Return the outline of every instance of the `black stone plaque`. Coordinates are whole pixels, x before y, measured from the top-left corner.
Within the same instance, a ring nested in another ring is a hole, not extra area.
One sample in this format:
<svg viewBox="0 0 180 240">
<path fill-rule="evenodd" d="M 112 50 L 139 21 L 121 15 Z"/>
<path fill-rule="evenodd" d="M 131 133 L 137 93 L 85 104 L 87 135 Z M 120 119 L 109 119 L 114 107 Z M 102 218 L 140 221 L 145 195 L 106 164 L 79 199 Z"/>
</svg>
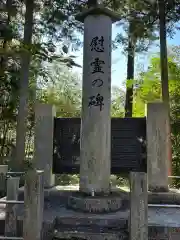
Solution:
<svg viewBox="0 0 180 240">
<path fill-rule="evenodd" d="M 111 121 L 111 174 L 127 173 L 131 171 L 141 171 L 146 172 L 147 165 L 146 162 L 146 118 L 112 118 Z M 54 141 L 53 164 L 53 172 L 57 174 L 63 174 L 61 173 L 72 174 L 79 174 L 80 158 L 80 132 L 81 118 L 54 118 Z"/>
</svg>

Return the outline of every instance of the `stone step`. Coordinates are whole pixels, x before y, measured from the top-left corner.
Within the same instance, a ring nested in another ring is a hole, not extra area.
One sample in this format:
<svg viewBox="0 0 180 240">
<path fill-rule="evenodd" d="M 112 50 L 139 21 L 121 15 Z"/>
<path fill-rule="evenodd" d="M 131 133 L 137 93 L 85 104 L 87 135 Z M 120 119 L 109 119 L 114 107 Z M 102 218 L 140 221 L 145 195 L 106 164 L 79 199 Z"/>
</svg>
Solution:
<svg viewBox="0 0 180 240">
<path fill-rule="evenodd" d="M 54 240 L 57 239 L 64 239 L 91 240 L 127 240 L 128 238 L 128 236 L 126 232 L 122 230 L 120 231 L 116 231 L 112 229 L 105 228 L 101 228 L 96 225 L 96 226 L 90 225 L 92 226 L 86 227 L 88 226 L 75 226 L 65 225 L 61 225 L 61 227 L 57 228 L 55 228 L 54 235 Z"/>
<path fill-rule="evenodd" d="M 75 217 L 69 216 L 71 217 L 57 217 L 54 225 L 58 227 L 62 225 L 80 226 L 84 226 L 88 227 L 91 225 L 96 226 L 100 228 L 101 227 L 115 229 L 123 229 L 127 228 L 128 224 L 128 217 L 127 219 L 128 213 L 126 212 L 122 213 L 122 217 L 117 219 L 114 215 L 114 218 L 113 215 L 110 217 L 104 216 L 106 217 L 101 216 L 101 219 L 99 216 L 87 217 L 88 216 L 81 217 L 79 216 Z"/>
<path fill-rule="evenodd" d="M 104 228 L 93 226 L 92 225 L 88 227 L 82 226 L 67 226 L 63 225 L 60 227 L 55 229 L 53 236 L 53 240 L 57 240 L 59 239 L 64 240 L 68 239 L 79 240 L 128 240 L 129 238 L 129 234 L 127 230 L 127 229 L 122 230 L 124 229 L 119 230 Z M 169 240 L 169 239 L 174 240 L 179 240 L 180 238 L 180 228 L 176 227 L 154 226 L 149 226 L 148 231 L 148 239 L 146 240 L 154 240 L 158 239 Z"/>
</svg>

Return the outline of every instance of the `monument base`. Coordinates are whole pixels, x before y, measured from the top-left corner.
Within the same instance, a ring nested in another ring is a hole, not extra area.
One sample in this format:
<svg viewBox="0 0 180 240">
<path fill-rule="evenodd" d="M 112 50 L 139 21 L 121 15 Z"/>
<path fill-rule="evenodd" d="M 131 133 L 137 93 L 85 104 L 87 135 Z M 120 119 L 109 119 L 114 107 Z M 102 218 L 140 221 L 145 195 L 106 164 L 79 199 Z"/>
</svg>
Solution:
<svg viewBox="0 0 180 240">
<path fill-rule="evenodd" d="M 68 199 L 68 207 L 71 209 L 83 212 L 96 213 L 105 213 L 114 212 L 120 210 L 122 207 L 123 203 L 121 194 L 120 194 L 116 192 L 111 192 L 109 195 L 105 196 L 89 196 L 77 191 L 78 192 L 74 192 Z"/>
</svg>

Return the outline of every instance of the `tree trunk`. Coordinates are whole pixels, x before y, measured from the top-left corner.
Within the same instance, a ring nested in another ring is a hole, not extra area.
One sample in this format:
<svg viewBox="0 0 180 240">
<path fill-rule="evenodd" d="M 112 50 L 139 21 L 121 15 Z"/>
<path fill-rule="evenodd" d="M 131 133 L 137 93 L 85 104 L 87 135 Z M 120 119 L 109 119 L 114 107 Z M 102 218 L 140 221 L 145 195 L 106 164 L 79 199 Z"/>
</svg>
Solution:
<svg viewBox="0 0 180 240">
<path fill-rule="evenodd" d="M 128 46 L 128 52 L 127 69 L 127 81 L 126 92 L 125 109 L 125 117 L 132 117 L 133 111 L 133 82 L 129 87 L 128 80 L 133 80 L 134 78 L 134 66 L 135 48 L 135 42 L 133 38 L 133 24 L 134 23 L 130 22 L 129 29 Z"/>
<path fill-rule="evenodd" d="M 160 0 L 158 1 L 159 7 L 159 15 L 160 33 L 160 50 L 161 68 L 161 75 L 162 93 L 162 97 L 163 101 L 167 103 L 169 106 L 169 95 L 168 76 L 168 65 L 167 54 L 167 50 L 166 31 L 166 23 L 165 8 L 165 4 L 164 0 Z"/>
<path fill-rule="evenodd" d="M 1 56 L 0 59 L 0 79 L 4 81 L 6 81 L 5 76 L 6 78 L 5 72 L 7 65 L 7 57 L 6 53 L 8 42 L 10 42 L 11 40 L 8 41 L 7 38 L 6 33 L 3 37 L 3 32 L 4 31 L 0 32 L 1 37 L 5 39 L 2 40 L 2 48 L 4 51 L 4 56 Z M 11 20 L 10 9 L 12 4 L 12 0 L 7 0 L 5 6 L 5 11 L 3 12 L 7 12 L 7 18 L 8 19 L 3 19 L 3 16 L 1 20 L 6 22 L 6 31 L 9 27 L 9 25 Z M 6 14 L 4 14 L 5 15 L 6 17 Z"/>
<path fill-rule="evenodd" d="M 31 55 L 30 51 L 24 51 L 23 49 L 20 76 L 20 85 L 19 100 L 18 115 L 17 120 L 16 141 L 16 155 L 14 168 L 18 170 L 22 169 L 23 164 L 24 159 L 25 161 L 25 148 L 26 130 L 26 126 L 28 111 L 28 98 L 29 76 L 29 70 Z M 26 49 L 31 46 L 32 39 L 33 25 L 33 16 L 34 4 L 34 0 L 26 0 L 26 11 L 25 15 L 24 36 L 24 46 Z"/>
<path fill-rule="evenodd" d="M 169 113 L 169 120 L 168 118 L 169 124 L 169 136 L 168 140 L 169 156 L 169 175 L 171 175 L 172 161 L 172 156 L 171 139 L 171 135 L 170 116 L 169 95 L 168 75 L 168 66 L 167 49 L 166 30 L 166 18 L 165 5 L 165 1 L 163 0 L 158 0 L 159 12 L 160 38 L 160 52 L 161 70 L 161 78 L 162 94 L 162 98 L 163 102 L 167 104 L 167 106 Z"/>
<path fill-rule="evenodd" d="M 13 39 L 9 39 L 7 40 L 6 34 L 3 36 L 3 33 L 0 32 L 0 36 L 1 35 L 5 38 L 2 41 L 2 48 L 4 52 L 4 56 L 1 56 L 0 59 L 0 79 L 2 86 L 2 90 L 0 85 L 0 92 L 1 90 L 3 94 L 5 94 L 4 92 L 6 88 L 7 87 L 3 86 L 2 82 L 7 82 L 7 74 L 5 74 L 5 72 L 7 68 L 8 58 L 6 54 L 6 51 L 9 43 L 10 44 L 12 40 Z M 0 133 L 2 136 L 2 140 L 0 148 L 0 159 L 2 156 L 2 160 L 4 157 L 6 152 L 7 136 L 9 121 L 5 119 L 3 119 L 3 115 L 2 117 L 3 121 L 4 121 L 3 128 Z M 6 0 L 6 2 L 4 12 L 7 12 L 7 19 L 3 19 L 2 17 L 2 20 L 6 22 L 6 30 L 7 28 L 8 30 L 11 19 L 11 12 L 10 10 L 12 6 L 12 0 Z M 3 111 L 6 110 L 8 107 L 8 101 L 10 96 L 6 93 L 6 97 L 2 103 L 1 101 L 1 105 L 2 113 L 7 111 Z M 6 16 L 6 14 L 3 15 Z M 1 164 L 3 163 L 2 161 Z"/>
</svg>

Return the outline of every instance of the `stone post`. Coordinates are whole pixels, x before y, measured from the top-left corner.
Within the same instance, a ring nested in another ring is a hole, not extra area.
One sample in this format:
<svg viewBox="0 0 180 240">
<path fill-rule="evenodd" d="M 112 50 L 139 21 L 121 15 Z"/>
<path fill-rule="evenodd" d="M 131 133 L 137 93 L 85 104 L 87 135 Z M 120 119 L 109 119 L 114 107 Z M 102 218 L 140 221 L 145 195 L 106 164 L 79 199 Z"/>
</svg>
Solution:
<svg viewBox="0 0 180 240">
<path fill-rule="evenodd" d="M 110 138 L 111 130 L 111 118 L 110 114 L 111 102 L 111 39 L 112 21 L 120 20 L 114 13 L 100 5 L 97 5 L 77 16 L 77 20 L 84 22 L 84 47 L 83 70 L 83 80 L 82 103 L 81 132 L 80 157 L 80 191 L 89 194 L 93 193 L 95 194 L 109 194 L 111 159 L 111 143 Z"/>
<path fill-rule="evenodd" d="M 168 115 L 168 111 L 167 106 L 163 103 L 158 102 L 156 103 L 148 103 L 147 108 L 147 157 L 148 183 L 150 191 L 168 191 L 168 170 L 170 161 L 169 160 L 170 155 L 169 154 L 169 136 Z"/>
<path fill-rule="evenodd" d="M 26 175 L 25 181 L 24 196 L 24 211 L 23 232 L 23 239 L 26 240 L 41 240 L 42 228 L 43 220 L 44 200 L 44 186 L 43 171 L 30 170 Z"/>
<path fill-rule="evenodd" d="M 131 172 L 130 175 L 130 191 L 131 189 L 130 196 L 130 240 L 147 240 L 148 238 L 148 202 L 147 181 L 147 174 L 142 172 Z"/>
<path fill-rule="evenodd" d="M 46 104 L 36 103 L 35 110 L 35 138 L 34 142 L 35 146 L 34 154 L 35 164 L 36 168 L 44 171 L 44 187 L 47 188 L 52 187 L 54 184 L 55 179 L 53 173 L 52 175 L 53 155 L 53 142 L 54 124 L 55 110 L 53 106 L 49 104 Z"/>
<path fill-rule="evenodd" d="M 8 165 L 0 165 L 0 192 L 3 196 L 6 192 L 6 177 L 8 170 Z"/>
<path fill-rule="evenodd" d="M 15 204 L 10 203 L 9 205 L 7 202 L 6 209 L 5 226 L 5 236 L 12 237 L 16 237 L 17 235 L 17 218 L 15 208 Z M 18 200 L 18 196 L 19 184 L 20 178 L 18 177 L 11 177 L 7 179 L 7 200 Z"/>
</svg>

